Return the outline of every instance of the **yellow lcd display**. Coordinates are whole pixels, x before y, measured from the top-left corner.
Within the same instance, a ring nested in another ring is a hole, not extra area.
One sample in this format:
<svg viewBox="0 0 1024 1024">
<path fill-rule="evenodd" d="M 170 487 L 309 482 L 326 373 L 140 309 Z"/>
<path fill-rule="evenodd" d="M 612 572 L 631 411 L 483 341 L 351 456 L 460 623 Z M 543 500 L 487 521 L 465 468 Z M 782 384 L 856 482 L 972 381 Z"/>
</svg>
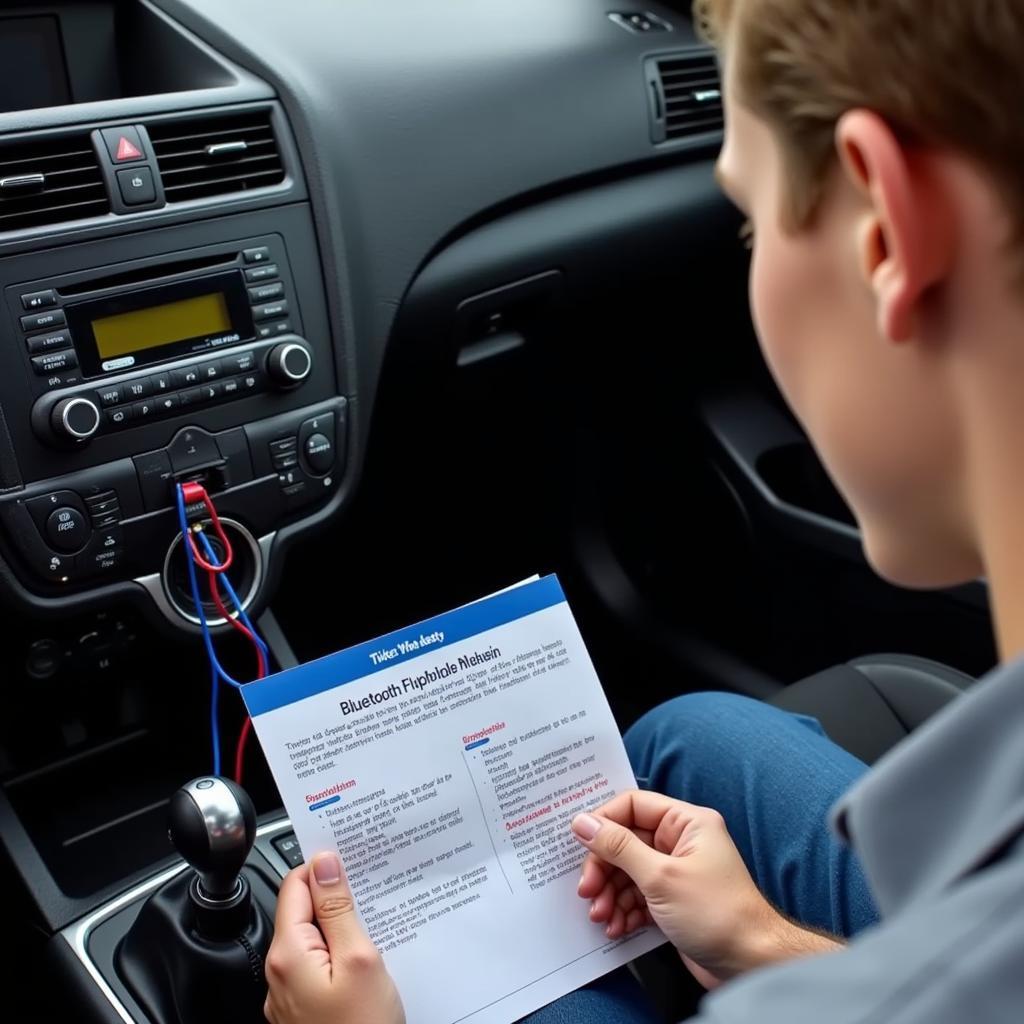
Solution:
<svg viewBox="0 0 1024 1024">
<path fill-rule="evenodd" d="M 231 331 L 232 325 L 223 291 L 92 320 L 92 328 L 100 360 L 113 359 L 184 340 L 203 337 Z"/>
</svg>

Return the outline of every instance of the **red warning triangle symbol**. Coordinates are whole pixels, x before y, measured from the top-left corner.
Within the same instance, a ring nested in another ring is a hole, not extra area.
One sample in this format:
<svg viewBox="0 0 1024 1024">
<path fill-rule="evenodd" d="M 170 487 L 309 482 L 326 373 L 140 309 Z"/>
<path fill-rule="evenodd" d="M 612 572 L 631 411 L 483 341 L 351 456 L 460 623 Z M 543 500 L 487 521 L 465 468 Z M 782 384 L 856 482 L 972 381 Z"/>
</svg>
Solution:
<svg viewBox="0 0 1024 1024">
<path fill-rule="evenodd" d="M 116 160 L 121 161 L 139 158 L 143 155 L 139 149 L 125 136 L 120 136 L 116 154 Z"/>
</svg>

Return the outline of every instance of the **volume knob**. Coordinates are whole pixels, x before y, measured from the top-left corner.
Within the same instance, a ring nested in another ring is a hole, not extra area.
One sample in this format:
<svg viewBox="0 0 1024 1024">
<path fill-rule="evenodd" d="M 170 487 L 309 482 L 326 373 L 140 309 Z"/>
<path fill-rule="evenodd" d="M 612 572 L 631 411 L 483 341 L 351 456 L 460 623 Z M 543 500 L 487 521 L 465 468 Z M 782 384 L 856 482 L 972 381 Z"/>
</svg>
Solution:
<svg viewBox="0 0 1024 1024">
<path fill-rule="evenodd" d="M 62 400 L 54 407 L 51 417 L 51 427 L 59 439 L 85 443 L 97 432 L 101 422 L 100 410 L 94 402 L 87 398 L 77 396 Z"/>
<path fill-rule="evenodd" d="M 267 370 L 276 383 L 285 387 L 291 387 L 301 383 L 310 375 L 312 367 L 312 358 L 308 349 L 303 345 L 296 342 L 283 342 L 272 349 L 268 357 Z"/>
</svg>

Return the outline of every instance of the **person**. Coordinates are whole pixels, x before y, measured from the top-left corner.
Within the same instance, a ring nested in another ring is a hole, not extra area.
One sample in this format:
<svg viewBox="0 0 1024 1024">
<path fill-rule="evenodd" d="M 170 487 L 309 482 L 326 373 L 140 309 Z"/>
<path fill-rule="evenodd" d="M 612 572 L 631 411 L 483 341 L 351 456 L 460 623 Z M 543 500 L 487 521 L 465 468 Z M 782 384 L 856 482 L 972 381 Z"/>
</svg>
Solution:
<svg viewBox="0 0 1024 1024">
<path fill-rule="evenodd" d="M 643 790 L 622 794 L 571 824 L 586 853 L 580 882 L 581 908 L 613 938 L 654 921 L 709 993 L 697 1019 L 722 1024 L 1017 1022 L 1024 1011 L 1024 596 L 1024 190 L 1024 124 L 1017 111 L 1024 88 L 1024 2 L 1011 0 L 700 0 L 698 10 L 722 54 L 726 135 L 717 170 L 724 189 L 751 220 L 751 310 L 768 365 L 858 519 L 868 560 L 885 579 L 914 588 L 937 588 L 987 576 L 1002 665 L 868 770 L 827 740 L 815 723 L 733 695 L 686 695 L 646 715 L 625 738 Z M 337 857 L 327 855 L 285 879 L 267 971 L 272 1024 L 394 1023 L 403 1019 L 400 1001 L 376 951 L 358 925 Z M 598 990 L 575 994 L 536 1014 L 535 1020 L 653 1020 L 633 997 Z"/>
</svg>

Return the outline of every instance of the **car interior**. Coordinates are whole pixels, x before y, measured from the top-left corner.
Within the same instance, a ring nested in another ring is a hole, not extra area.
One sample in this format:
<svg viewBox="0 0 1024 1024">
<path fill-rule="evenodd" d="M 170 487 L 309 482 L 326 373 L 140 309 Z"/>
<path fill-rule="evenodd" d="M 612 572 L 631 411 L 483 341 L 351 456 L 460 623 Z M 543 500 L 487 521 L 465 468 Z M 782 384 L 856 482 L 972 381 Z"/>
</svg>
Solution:
<svg viewBox="0 0 1024 1024">
<path fill-rule="evenodd" d="M 235 550 L 234 582 L 278 669 L 305 662 L 541 574 L 558 573 L 620 727 L 679 693 L 723 689 L 817 715 L 831 736 L 870 764 L 995 663 L 985 582 L 933 594 L 898 590 L 866 565 L 855 522 L 765 368 L 751 323 L 740 218 L 714 183 L 724 117 L 717 60 L 694 27 L 689 1 L 455 0 L 32 0 L 0 11 L 0 587 L 4 705 L 0 720 L 0 895 L 9 913 L 3 972 L 10 1016 L 128 1024 L 203 1024 L 232 1010 L 233 979 L 251 966 L 242 945 L 214 941 L 244 926 L 220 916 L 199 941 L 177 926 L 187 897 L 188 837 L 167 838 L 178 788 L 210 771 L 209 673 L 174 504 L 178 482 L 200 482 L 216 502 Z M 280 878 L 302 858 L 258 743 L 249 744 L 243 779 L 256 811 L 246 860 L 219 869 L 247 876 L 265 947 Z M 678 962 L 652 953 L 639 971 L 670 1021 L 688 1016 L 698 994 Z M 211 603 L 221 661 L 240 679 L 253 678 L 252 656 Z M 242 701 L 223 693 L 220 728 L 230 738 L 243 726 Z"/>
</svg>

